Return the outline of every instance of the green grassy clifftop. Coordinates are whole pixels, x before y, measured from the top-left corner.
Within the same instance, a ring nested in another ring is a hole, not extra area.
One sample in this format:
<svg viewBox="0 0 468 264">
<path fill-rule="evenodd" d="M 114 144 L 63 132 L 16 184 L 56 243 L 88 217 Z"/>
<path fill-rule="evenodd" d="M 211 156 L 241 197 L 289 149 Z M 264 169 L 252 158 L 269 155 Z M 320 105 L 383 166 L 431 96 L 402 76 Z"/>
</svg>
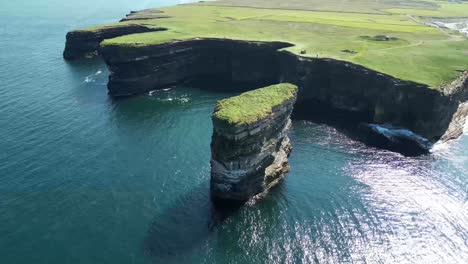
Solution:
<svg viewBox="0 0 468 264">
<path fill-rule="evenodd" d="M 278 106 L 287 101 L 295 97 L 298 88 L 294 85 L 286 83 L 284 83 L 266 87 L 243 93 L 241 95 L 225 99 L 220 101 L 216 104 L 215 111 L 213 114 L 213 118 L 215 121 L 219 121 L 227 123 L 231 125 L 246 125 L 253 123 L 266 117 L 273 112 L 274 107 Z"/>
<path fill-rule="evenodd" d="M 381 1 L 366 0 L 328 1 L 310 0 L 312 1 L 247 0 L 235 1 L 225 0 L 168 7 L 131 14 L 124 23 L 141 25 L 153 29 L 166 27 L 166 31 L 133 34 L 106 40 L 100 45 L 122 47 L 141 47 L 174 41 L 198 38 L 224 38 L 255 41 L 282 41 L 295 45 L 285 49 L 300 56 L 337 59 L 352 62 L 401 79 L 422 83 L 436 88 L 453 80 L 464 70 L 468 68 L 468 39 L 453 30 L 427 26 L 424 21 L 448 17 L 468 17 L 468 3 L 452 3 L 434 0 L 414 1 L 385 0 Z M 87 30 L 99 30 L 98 26 Z"/>
</svg>

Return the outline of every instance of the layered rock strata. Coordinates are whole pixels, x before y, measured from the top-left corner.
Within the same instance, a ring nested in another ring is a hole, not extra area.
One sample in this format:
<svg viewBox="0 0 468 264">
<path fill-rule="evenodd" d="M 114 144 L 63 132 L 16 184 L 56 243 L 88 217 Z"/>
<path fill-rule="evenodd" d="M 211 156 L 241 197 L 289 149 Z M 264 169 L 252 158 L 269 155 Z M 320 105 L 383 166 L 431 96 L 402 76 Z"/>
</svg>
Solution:
<svg viewBox="0 0 468 264">
<path fill-rule="evenodd" d="M 108 87 L 111 95 L 117 96 L 139 94 L 155 89 L 187 81 L 195 83 L 203 82 L 207 85 L 224 90 L 239 87 L 249 87 L 253 88 L 280 82 L 288 82 L 297 85 L 299 89 L 297 109 L 306 113 L 327 114 L 319 112 L 326 108 L 313 106 L 323 105 L 355 115 L 360 116 L 362 122 L 373 123 L 388 123 L 409 129 L 435 142 L 444 134 L 460 102 L 458 99 L 421 84 L 402 80 L 347 62 L 330 59 L 305 58 L 279 49 L 290 46 L 286 43 L 276 42 L 253 42 L 218 39 L 194 39 L 142 47 L 105 46 L 100 50 L 111 71 Z"/>
<path fill-rule="evenodd" d="M 293 83 L 299 87 L 298 98 L 295 111 L 306 117 L 312 115 L 328 118 L 331 109 L 339 111 L 350 117 L 357 117 L 356 123 L 392 124 L 393 126 L 405 128 L 428 139 L 433 143 L 439 140 L 446 132 L 460 104 L 467 100 L 468 88 L 466 84 L 466 72 L 446 90 L 440 92 L 423 84 L 402 80 L 352 63 L 326 58 L 309 58 L 279 50 L 292 45 L 282 42 L 258 42 L 217 39 L 196 38 L 159 44 L 140 46 L 116 45 L 101 45 L 100 52 L 111 72 L 108 85 L 109 93 L 114 96 L 126 96 L 145 93 L 152 90 L 186 82 L 193 86 L 223 90 L 246 91 L 246 87 L 250 89 L 281 82 Z M 459 131 L 450 135 L 460 134 Z"/>
<path fill-rule="evenodd" d="M 290 84 L 280 84 L 244 93 L 237 97 L 229 98 L 218 103 L 213 116 L 213 127 L 211 169 L 211 191 L 214 201 L 225 201 L 244 202 L 254 196 L 264 193 L 280 181 L 289 169 L 288 158 L 292 148 L 287 134 L 291 124 L 290 116 L 296 99 L 297 87 Z"/>
<path fill-rule="evenodd" d="M 460 104 L 457 110 L 453 116 L 451 123 L 444 135 L 442 137 L 440 141 L 442 142 L 446 142 L 451 140 L 458 139 L 463 133 L 467 122 L 468 116 L 468 102 L 467 102 Z"/>
<path fill-rule="evenodd" d="M 250 89 L 276 83 L 280 74 L 275 53 L 279 49 L 292 46 L 288 43 L 276 42 L 255 42 L 215 39 L 191 39 L 183 41 L 175 41 L 168 43 L 137 47 L 126 47 L 111 45 L 103 45 L 99 51 L 106 62 L 111 72 L 108 85 L 109 93 L 114 96 L 126 96 L 144 93 L 156 89 L 165 87 L 183 82 L 189 82 L 203 86 L 220 87 L 224 90 L 231 88 L 238 91 L 246 90 L 240 86 Z"/>
</svg>

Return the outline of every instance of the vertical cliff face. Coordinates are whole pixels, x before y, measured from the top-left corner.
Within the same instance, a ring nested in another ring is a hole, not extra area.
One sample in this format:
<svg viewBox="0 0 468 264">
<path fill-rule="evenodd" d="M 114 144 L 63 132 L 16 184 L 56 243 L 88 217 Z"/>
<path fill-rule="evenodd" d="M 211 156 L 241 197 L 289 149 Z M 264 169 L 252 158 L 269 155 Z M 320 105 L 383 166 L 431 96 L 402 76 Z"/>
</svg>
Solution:
<svg viewBox="0 0 468 264">
<path fill-rule="evenodd" d="M 289 170 L 288 157 L 292 149 L 287 134 L 291 124 L 290 117 L 297 94 L 297 87 L 290 84 L 279 84 L 244 93 L 239 96 L 223 100 L 217 104 L 213 117 L 213 124 L 214 128 L 212 140 L 211 179 L 211 192 L 215 201 L 227 201 L 244 202 L 254 196 L 265 192 L 281 180 L 285 173 Z"/>
<path fill-rule="evenodd" d="M 107 45 L 103 46 L 100 51 L 111 72 L 108 86 L 110 94 L 116 96 L 124 96 L 144 93 L 148 91 L 183 82 L 190 82 L 192 86 L 209 87 L 216 89 L 244 91 L 248 88 L 254 88 L 281 82 L 293 83 L 299 87 L 298 102 L 294 113 L 299 113 L 307 118 L 308 115 L 327 116 L 332 111 L 339 111 L 350 117 L 357 118 L 356 122 L 362 122 L 382 124 L 389 123 L 395 126 L 407 128 L 435 142 L 445 133 L 458 106 L 459 100 L 421 84 L 401 80 L 351 63 L 329 59 L 304 58 L 279 49 L 289 46 L 289 43 L 273 42 L 254 42 L 219 39 L 193 39 L 143 47 L 126 47 Z"/>
<path fill-rule="evenodd" d="M 449 126 L 444 135 L 442 136 L 441 141 L 444 142 L 451 140 L 456 139 L 462 135 L 464 130 L 465 124 L 468 120 L 468 71 L 465 71 L 458 79 L 454 81 L 450 84 L 444 87 L 443 92 L 454 101 L 460 103 L 456 111 L 453 115 Z"/>
<path fill-rule="evenodd" d="M 280 52 L 281 68 L 281 81 L 293 83 L 300 87 L 298 98 L 297 110 L 304 114 L 327 115 L 330 109 L 344 112 L 350 116 L 357 117 L 359 122 L 378 123 L 388 123 L 395 126 L 407 128 L 427 138 L 433 142 L 437 141 L 445 132 L 460 101 L 421 84 L 402 80 L 350 63 L 329 59 L 320 59 L 302 58 L 286 52 Z M 320 104 L 320 108 L 314 107 Z M 324 108 L 326 112 L 320 112 Z"/>
<path fill-rule="evenodd" d="M 277 49 L 291 46 L 287 43 L 277 42 L 252 42 L 216 39 L 190 39 L 192 40 L 181 41 L 141 47 L 125 47 L 109 45 L 103 45 L 99 51 L 108 65 L 111 72 L 108 85 L 109 93 L 114 96 L 125 96 L 144 93 L 156 89 L 183 82 L 190 82 L 197 86 L 211 87 L 222 86 L 224 90 L 231 89 L 241 91 L 243 87 L 255 88 L 270 84 L 277 83 L 278 77 L 277 56 L 272 56 Z"/>
<path fill-rule="evenodd" d="M 404 81 L 352 63 L 324 58 L 305 58 L 280 49 L 291 46 L 288 42 L 256 42 L 219 39 L 196 38 L 192 39 L 144 46 L 114 45 L 110 42 L 100 46 L 99 52 L 106 62 L 110 71 L 108 86 L 109 92 L 112 96 L 127 96 L 139 94 L 181 83 L 187 83 L 192 86 L 224 91 L 229 90 L 241 92 L 276 83 L 287 82 L 299 86 L 298 100 L 293 113 L 306 119 L 313 119 L 317 117 L 324 119 L 334 119 L 332 113 L 338 112 L 341 119 L 357 123 L 390 124 L 396 127 L 406 128 L 428 139 L 433 143 L 439 140 L 447 131 L 455 113 L 465 113 L 458 109 L 459 104 L 468 100 L 467 73 L 441 92 L 430 88 L 425 85 L 408 81 Z M 67 38 L 66 57 L 78 57 L 90 51 L 95 51 L 98 44 L 102 39 L 125 34 L 126 30 L 134 32 L 149 30 L 144 28 L 134 29 L 130 26 L 117 29 L 110 28 L 98 33 L 71 32 Z M 450 134 L 457 135 L 461 133 L 458 125 L 458 132 Z M 456 126 L 450 126 L 453 132 Z"/>
</svg>

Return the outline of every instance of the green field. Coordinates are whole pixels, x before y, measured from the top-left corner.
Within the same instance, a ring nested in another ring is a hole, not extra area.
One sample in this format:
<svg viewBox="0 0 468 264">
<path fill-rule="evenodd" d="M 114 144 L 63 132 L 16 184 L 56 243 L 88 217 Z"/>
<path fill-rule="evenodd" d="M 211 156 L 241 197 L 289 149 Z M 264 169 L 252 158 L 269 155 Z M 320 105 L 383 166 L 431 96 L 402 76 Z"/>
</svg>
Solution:
<svg viewBox="0 0 468 264">
<path fill-rule="evenodd" d="M 135 16 L 146 19 L 126 22 L 154 28 L 167 28 L 167 31 L 136 34 L 105 40 L 102 45 L 133 47 L 144 46 L 198 37 L 223 38 L 258 41 L 281 41 L 291 43 L 295 46 L 285 49 L 292 52 L 304 56 L 345 60 L 406 80 L 416 81 L 436 88 L 451 81 L 459 75 L 462 70 L 468 69 L 468 40 L 454 31 L 426 26 L 420 21 L 425 21 L 429 15 L 435 21 L 439 17 L 468 17 L 468 2 L 460 3 L 433 0 L 419 1 L 387 0 L 312 0 L 306 1 L 252 0 L 220 1 L 181 5 L 158 9 L 164 13 L 149 10 Z M 387 40 L 374 36 L 390 36 Z M 86 30 L 96 31 L 100 27 L 94 27 Z M 170 18 L 159 18 L 163 15 Z"/>
<path fill-rule="evenodd" d="M 225 122 L 231 125 L 244 125 L 252 123 L 266 117 L 273 112 L 273 108 L 294 97 L 294 96 L 297 91 L 297 86 L 287 83 L 283 83 L 266 87 L 243 93 L 241 95 L 222 100 L 217 103 L 215 107 L 215 111 L 213 115 L 213 119 Z"/>
</svg>

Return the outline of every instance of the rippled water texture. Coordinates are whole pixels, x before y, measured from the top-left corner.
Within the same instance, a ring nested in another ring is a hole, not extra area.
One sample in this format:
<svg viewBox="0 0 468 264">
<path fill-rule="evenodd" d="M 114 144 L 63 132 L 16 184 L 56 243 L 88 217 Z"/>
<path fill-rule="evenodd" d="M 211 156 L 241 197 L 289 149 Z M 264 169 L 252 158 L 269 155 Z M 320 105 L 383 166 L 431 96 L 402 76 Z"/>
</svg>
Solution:
<svg viewBox="0 0 468 264">
<path fill-rule="evenodd" d="M 53 264 L 74 263 L 354 263 L 466 263 L 468 256 L 468 136 L 448 146 L 439 146 L 432 155 L 409 159 L 394 153 L 368 148 L 327 126 L 295 120 L 291 134 L 294 150 L 290 160 L 292 169 L 285 181 L 260 203 L 248 205 L 225 219 L 211 209 L 209 202 L 209 166 L 211 127 L 210 116 L 215 102 L 232 94 L 218 94 L 180 87 L 126 100 L 113 101 L 106 94 L 107 69 L 100 60 L 65 63 L 61 57 L 65 33 L 70 29 L 117 20 L 129 10 L 174 3 L 178 1 L 131 1 L 89 0 L 77 2 L 50 0 L 31 1 L 19 0 L 0 3 L 0 111 L 0 264 L 42 263 Z"/>
</svg>

